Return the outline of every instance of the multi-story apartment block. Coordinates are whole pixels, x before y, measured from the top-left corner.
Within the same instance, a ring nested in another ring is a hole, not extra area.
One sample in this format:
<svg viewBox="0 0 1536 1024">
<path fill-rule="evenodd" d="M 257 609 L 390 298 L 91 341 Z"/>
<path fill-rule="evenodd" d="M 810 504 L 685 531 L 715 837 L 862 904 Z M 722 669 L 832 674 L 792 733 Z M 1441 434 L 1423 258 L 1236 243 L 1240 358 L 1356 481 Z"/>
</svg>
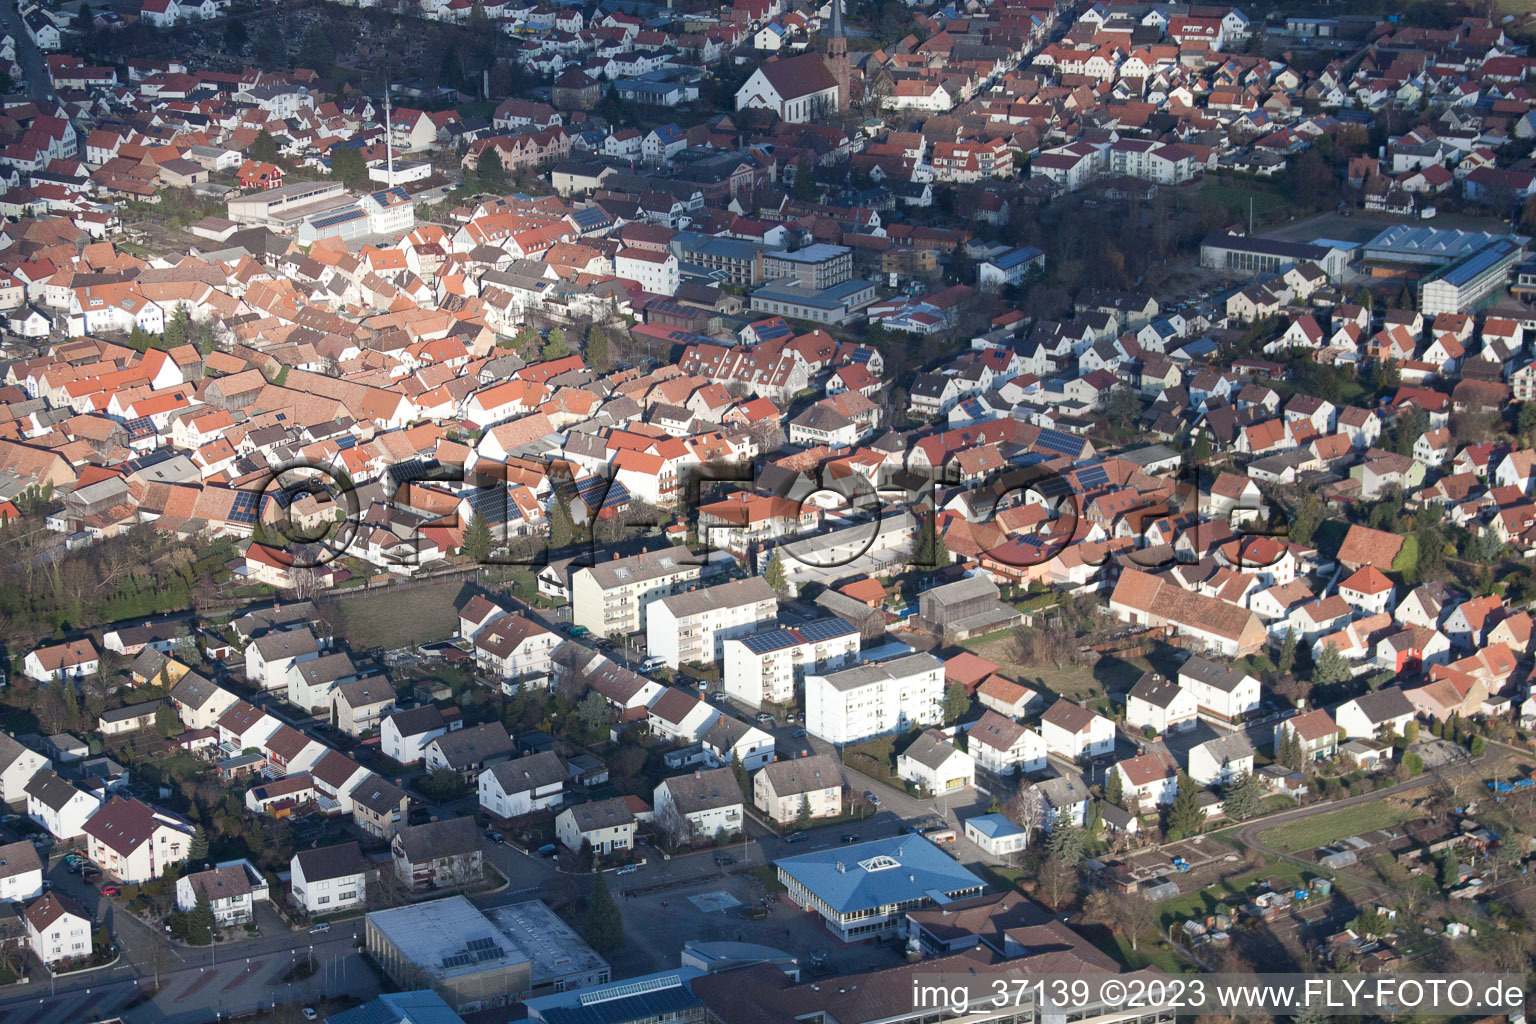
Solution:
<svg viewBox="0 0 1536 1024">
<path fill-rule="evenodd" d="M 882 662 L 859 665 L 826 675 L 807 675 L 805 681 L 806 728 L 809 732 L 829 742 L 841 744 L 861 741 L 870 737 L 941 722 L 944 687 L 943 663 L 929 653 L 913 653 Z"/>
<path fill-rule="evenodd" d="M 796 686 L 809 672 L 824 673 L 848 666 L 856 660 L 861 648 L 861 635 L 859 627 L 840 618 L 833 617 L 791 628 L 778 629 L 729 639 L 724 642 L 724 661 L 723 686 L 730 695 L 755 706 L 767 702 L 787 704 L 792 703 Z"/>
<path fill-rule="evenodd" d="M 819 243 L 791 252 L 774 252 L 765 254 L 763 262 L 765 280 L 788 279 L 807 288 L 824 289 L 851 280 L 853 276 L 852 249 L 848 247 Z"/>
<path fill-rule="evenodd" d="M 577 570 L 571 576 L 572 624 L 586 628 L 598 636 L 634 633 L 646 627 L 647 605 L 661 598 L 679 593 L 686 584 L 700 578 L 701 565 L 686 561 L 688 555 L 669 550 L 661 550 L 613 560 Z"/>
<path fill-rule="evenodd" d="M 684 663 L 714 664 L 722 659 L 725 640 L 756 632 L 773 623 L 777 613 L 777 594 L 762 577 L 751 577 L 663 598 L 648 607 L 646 629 L 649 655 L 663 659 L 669 668 L 676 670 Z"/>
</svg>

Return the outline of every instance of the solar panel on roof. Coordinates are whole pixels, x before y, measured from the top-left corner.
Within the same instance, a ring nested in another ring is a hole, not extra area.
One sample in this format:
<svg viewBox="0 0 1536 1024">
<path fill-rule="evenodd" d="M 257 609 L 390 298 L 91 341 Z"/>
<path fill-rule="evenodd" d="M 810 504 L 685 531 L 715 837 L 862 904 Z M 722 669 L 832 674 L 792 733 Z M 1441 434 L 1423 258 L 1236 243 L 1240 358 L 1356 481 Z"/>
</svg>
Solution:
<svg viewBox="0 0 1536 1024">
<path fill-rule="evenodd" d="M 814 643 L 848 635 L 857 630 L 853 625 L 840 618 L 831 618 L 818 620 L 795 627 L 795 631 L 799 633 L 806 641 Z"/>
<path fill-rule="evenodd" d="M 1082 450 L 1082 441 L 1066 433 L 1048 428 L 1042 428 L 1035 446 L 1066 455 L 1073 455 Z"/>
<path fill-rule="evenodd" d="M 742 638 L 741 642 L 753 653 L 760 655 L 794 646 L 798 643 L 794 636 L 787 630 L 778 630 L 773 632 L 760 634 Z"/>
<path fill-rule="evenodd" d="M 237 491 L 228 516 L 228 521 L 239 524 L 252 524 L 256 517 L 260 495 L 254 492 L 242 491 Z"/>
<path fill-rule="evenodd" d="M 1110 480 L 1107 470 L 1101 465 L 1083 467 L 1076 473 L 1079 484 L 1085 488 L 1091 488 L 1108 484 Z"/>
<path fill-rule="evenodd" d="M 483 949 L 496 947 L 495 941 L 487 936 L 470 940 L 466 944 L 466 948 L 472 951 Z"/>
</svg>

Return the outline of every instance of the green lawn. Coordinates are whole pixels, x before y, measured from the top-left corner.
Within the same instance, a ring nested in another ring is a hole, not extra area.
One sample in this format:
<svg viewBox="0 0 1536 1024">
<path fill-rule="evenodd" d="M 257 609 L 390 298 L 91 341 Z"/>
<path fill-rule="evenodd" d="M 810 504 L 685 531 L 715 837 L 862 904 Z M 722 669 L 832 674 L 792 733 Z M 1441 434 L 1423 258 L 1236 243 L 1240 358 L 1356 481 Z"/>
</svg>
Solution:
<svg viewBox="0 0 1536 1024">
<path fill-rule="evenodd" d="M 1266 186 L 1258 182 L 1238 181 L 1229 182 L 1217 177 L 1210 177 L 1200 191 L 1201 195 L 1211 198 L 1233 213 L 1247 218 L 1251 198 L 1255 220 L 1262 220 L 1272 213 L 1282 210 L 1286 205 L 1285 197 L 1276 192 L 1267 190 Z"/>
<path fill-rule="evenodd" d="M 1170 974 L 1191 973 L 1194 967 L 1183 960 L 1164 942 L 1139 942 L 1139 949 L 1133 950 L 1128 940 L 1122 934 L 1106 932 L 1095 938 L 1094 943 L 1100 950 L 1112 957 L 1128 969 L 1135 970 L 1153 967 Z"/>
<path fill-rule="evenodd" d="M 1414 817 L 1413 808 L 1385 800 L 1366 803 L 1328 814 L 1320 815 L 1290 824 L 1279 825 L 1260 834 L 1261 841 L 1272 848 L 1290 853 L 1315 849 L 1328 843 L 1367 831 L 1386 828 L 1397 825 Z"/>
</svg>

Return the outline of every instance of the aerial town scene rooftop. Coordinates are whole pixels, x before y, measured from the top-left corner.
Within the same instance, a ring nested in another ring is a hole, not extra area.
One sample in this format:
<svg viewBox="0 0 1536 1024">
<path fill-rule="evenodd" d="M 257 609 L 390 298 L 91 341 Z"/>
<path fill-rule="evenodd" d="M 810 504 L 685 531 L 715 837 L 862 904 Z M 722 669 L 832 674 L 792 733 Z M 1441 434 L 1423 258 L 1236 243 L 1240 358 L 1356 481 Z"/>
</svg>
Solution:
<svg viewBox="0 0 1536 1024">
<path fill-rule="evenodd" d="M 1030 0 L 4 0 L 0 5 L 0 802 L 0 1024 L 1067 1024 L 1319 1024 L 1330 1010 L 1304 1002 L 1270 1012 L 1046 993 L 1044 978 L 1144 984 L 1216 976 L 1501 976 L 1515 995 L 1449 1021 L 1523 1023 L 1536 962 L 1536 3 L 1217 3 Z M 1396 1007 L 1348 1011 L 1396 1024 Z"/>
</svg>

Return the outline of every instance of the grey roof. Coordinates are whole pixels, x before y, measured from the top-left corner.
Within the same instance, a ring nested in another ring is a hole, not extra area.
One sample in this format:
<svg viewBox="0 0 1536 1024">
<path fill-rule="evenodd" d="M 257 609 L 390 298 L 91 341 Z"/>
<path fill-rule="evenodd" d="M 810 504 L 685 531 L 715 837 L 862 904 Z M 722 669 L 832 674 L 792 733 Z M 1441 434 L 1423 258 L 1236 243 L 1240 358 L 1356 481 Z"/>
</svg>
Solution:
<svg viewBox="0 0 1536 1024">
<path fill-rule="evenodd" d="M 583 833 L 599 829 L 618 827 L 635 822 L 634 815 L 624 797 L 615 797 L 580 805 L 569 810 L 579 831 Z"/>
<path fill-rule="evenodd" d="M 453 856 L 460 856 L 473 853 L 481 848 L 480 834 L 474 818 L 469 815 L 402 828 L 395 838 L 406 861 L 415 863 Z"/>
<path fill-rule="evenodd" d="M 302 850 L 295 854 L 295 859 L 302 870 L 306 882 L 341 878 L 364 873 L 365 865 L 358 842 L 350 842 L 333 846 Z"/>
<path fill-rule="evenodd" d="M 1059 808 L 1079 803 L 1090 798 L 1091 794 L 1081 778 L 1074 776 L 1060 776 L 1038 783 L 1036 788 L 1051 807 Z"/>
<path fill-rule="evenodd" d="M 744 798 L 734 772 L 729 766 L 665 779 L 656 788 L 665 788 L 670 793 L 674 804 L 680 812 L 685 814 L 744 804 Z"/>
<path fill-rule="evenodd" d="M 700 570 L 699 564 L 689 564 L 685 557 L 679 555 L 676 549 L 668 548 L 604 562 L 576 571 L 589 573 L 602 589 L 665 577 L 678 572 L 698 574 Z"/>
<path fill-rule="evenodd" d="M 1235 761 L 1255 756 L 1255 749 L 1244 733 L 1236 732 L 1217 737 L 1198 745 L 1198 749 L 1203 749 L 1215 760 L 1221 763 Z"/>
<path fill-rule="evenodd" d="M 844 692 L 866 686 L 895 681 L 912 675 L 935 669 L 942 670 L 942 662 L 927 652 L 917 652 L 882 662 L 859 665 L 826 675 L 822 677 L 837 690 Z"/>
<path fill-rule="evenodd" d="M 136 704 L 128 705 L 102 712 L 99 718 L 102 723 L 112 723 L 126 721 L 143 717 L 154 715 L 165 702 L 161 699 Z"/>
<path fill-rule="evenodd" d="M 372 675 L 345 683 L 335 688 L 333 692 L 354 709 L 392 701 L 396 695 L 394 688 L 384 676 Z"/>
<path fill-rule="evenodd" d="M 57 810 L 67 805 L 69 801 L 82 791 L 52 771 L 40 770 L 30 779 L 25 788 L 26 794 L 48 808 Z"/>
<path fill-rule="evenodd" d="M 1370 722 L 1378 724 L 1407 715 L 1413 715 L 1415 710 L 1411 702 L 1400 688 L 1389 688 L 1366 694 L 1354 699 L 1354 703 Z"/>
<path fill-rule="evenodd" d="M 515 744 L 502 722 L 495 721 L 443 734 L 432 741 L 439 749 L 444 759 L 450 767 L 461 770 L 483 762 L 490 758 L 507 756 L 515 752 Z"/>
<path fill-rule="evenodd" d="M 942 733 L 931 729 L 923 731 L 906 749 L 902 755 L 921 764 L 930 769 L 938 770 L 957 750 Z"/>
<path fill-rule="evenodd" d="M 558 783 L 563 784 L 568 777 L 568 771 L 562 764 L 559 756 L 552 751 L 544 751 L 502 762 L 488 769 L 503 791 L 508 794 L 526 792 Z"/>
<path fill-rule="evenodd" d="M 195 710 L 202 708 L 221 688 L 207 678 L 196 672 L 190 672 L 173 687 L 170 696 L 174 701 Z"/>
<path fill-rule="evenodd" d="M 806 793 L 844 785 L 840 766 L 830 753 L 772 762 L 761 769 L 771 783 L 775 794 L 781 797 Z"/>
<path fill-rule="evenodd" d="M 679 618 L 698 614 L 718 608 L 732 608 L 768 601 L 777 601 L 777 594 L 763 577 L 754 576 L 748 578 L 729 581 L 721 584 L 663 598 L 660 602 L 675 616 Z"/>
<path fill-rule="evenodd" d="M 24 840 L 0 847 L 0 878 L 9 878 L 34 870 L 42 871 L 43 864 L 32 842 Z"/>
<path fill-rule="evenodd" d="M 982 596 L 986 596 L 996 598 L 999 594 L 998 587 L 990 580 L 981 576 L 974 576 L 936 587 L 924 592 L 923 597 L 940 604 L 961 603 Z"/>
<path fill-rule="evenodd" d="M 229 865 L 186 875 L 187 880 L 193 891 L 206 893 L 210 902 L 242 896 L 252 893 L 252 889 L 249 877 L 244 867 L 237 865 Z"/>
<path fill-rule="evenodd" d="M 306 626 L 298 629 L 286 630 L 267 634 L 254 641 L 254 645 L 264 660 L 268 662 L 290 658 L 296 658 L 318 653 L 319 649 L 317 640 Z"/>
<path fill-rule="evenodd" d="M 9 734 L 0 733 L 0 770 L 7 769 L 26 753 L 35 753 L 24 746 Z"/>
<path fill-rule="evenodd" d="M 1155 673 L 1146 672 L 1129 691 L 1127 695 L 1164 709 L 1170 706 L 1181 690 L 1180 686 L 1174 681 Z"/>
<path fill-rule="evenodd" d="M 443 717 L 439 708 L 431 704 L 397 711 L 386 717 L 385 721 L 392 722 L 402 737 L 416 736 L 444 727 Z"/>
<path fill-rule="evenodd" d="M 350 797 L 354 804 L 359 804 L 376 814 L 384 815 L 400 807 L 401 803 L 407 799 L 405 791 L 375 774 L 371 773 L 351 791 Z"/>
<path fill-rule="evenodd" d="M 1243 674 L 1199 656 L 1193 656 L 1180 666 L 1179 673 L 1181 677 L 1185 676 L 1229 693 L 1235 690 L 1245 678 Z"/>
</svg>

